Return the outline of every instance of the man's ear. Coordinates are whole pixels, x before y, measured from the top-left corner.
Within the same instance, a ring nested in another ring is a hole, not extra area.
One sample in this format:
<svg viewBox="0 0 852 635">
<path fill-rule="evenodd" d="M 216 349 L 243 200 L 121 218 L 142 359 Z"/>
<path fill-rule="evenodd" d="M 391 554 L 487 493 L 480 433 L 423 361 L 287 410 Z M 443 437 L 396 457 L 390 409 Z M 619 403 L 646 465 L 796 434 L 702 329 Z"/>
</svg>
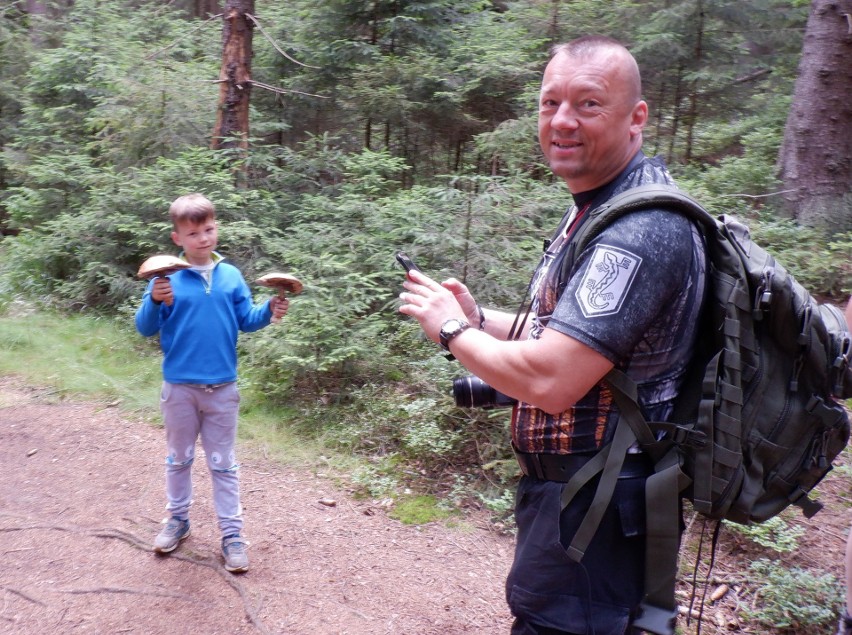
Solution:
<svg viewBox="0 0 852 635">
<path fill-rule="evenodd" d="M 648 120 L 648 107 L 646 101 L 640 100 L 634 105 L 631 115 L 631 121 L 630 130 L 633 135 L 641 134 Z"/>
<path fill-rule="evenodd" d="M 171 238 L 174 243 L 178 246 L 182 246 L 182 244 L 178 233 L 172 230 L 171 234 Z"/>
</svg>

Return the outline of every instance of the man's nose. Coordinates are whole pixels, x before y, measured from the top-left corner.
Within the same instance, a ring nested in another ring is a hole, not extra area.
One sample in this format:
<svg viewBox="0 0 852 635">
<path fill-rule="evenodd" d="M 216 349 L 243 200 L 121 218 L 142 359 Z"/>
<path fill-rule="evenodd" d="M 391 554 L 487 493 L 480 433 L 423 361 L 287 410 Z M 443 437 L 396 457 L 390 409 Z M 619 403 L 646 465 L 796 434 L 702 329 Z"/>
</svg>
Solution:
<svg viewBox="0 0 852 635">
<path fill-rule="evenodd" d="M 577 119 L 570 104 L 568 103 L 561 103 L 551 122 L 551 126 L 557 129 L 573 129 L 577 127 Z"/>
</svg>

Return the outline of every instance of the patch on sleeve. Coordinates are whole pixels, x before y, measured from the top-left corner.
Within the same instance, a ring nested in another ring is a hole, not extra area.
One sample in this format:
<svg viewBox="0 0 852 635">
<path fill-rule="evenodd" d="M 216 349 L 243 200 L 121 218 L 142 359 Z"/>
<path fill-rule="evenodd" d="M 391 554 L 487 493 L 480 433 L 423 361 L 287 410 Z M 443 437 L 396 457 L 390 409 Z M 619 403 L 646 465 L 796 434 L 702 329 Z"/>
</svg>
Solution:
<svg viewBox="0 0 852 635">
<path fill-rule="evenodd" d="M 616 314 L 620 309 L 624 299 L 627 295 L 643 258 L 624 250 L 603 244 L 597 245 L 575 295 L 582 311 L 586 318 Z"/>
</svg>

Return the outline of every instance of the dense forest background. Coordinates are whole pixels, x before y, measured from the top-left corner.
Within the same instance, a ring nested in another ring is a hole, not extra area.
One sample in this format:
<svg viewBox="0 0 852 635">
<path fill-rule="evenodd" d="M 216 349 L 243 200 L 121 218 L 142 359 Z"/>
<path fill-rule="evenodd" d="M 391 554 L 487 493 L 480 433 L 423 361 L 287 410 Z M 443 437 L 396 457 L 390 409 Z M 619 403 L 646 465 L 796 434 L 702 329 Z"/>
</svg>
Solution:
<svg viewBox="0 0 852 635">
<path fill-rule="evenodd" d="M 544 165 L 536 140 L 537 90 L 550 45 L 592 32 L 610 35 L 626 43 L 639 61 L 651 114 L 644 151 L 664 156 L 680 185 L 713 211 L 742 217 L 760 242 L 815 295 L 831 303 L 846 302 L 852 282 L 852 0 L 287 0 L 0 0 L 0 317 L 26 307 L 63 316 L 93 316 L 116 325 L 155 374 L 158 345 L 135 334 L 131 320 L 145 286 L 135 273 L 146 256 L 176 251 L 169 238 L 168 205 L 179 194 L 201 191 L 218 205 L 221 250 L 250 280 L 270 271 L 292 272 L 306 284 L 282 324 L 241 338 L 241 386 L 275 413 L 280 431 L 364 459 L 351 478 L 371 497 L 392 497 L 411 491 L 434 494 L 439 506 L 483 505 L 500 521 L 508 516 L 517 469 L 509 451 L 507 410 L 458 410 L 449 392 L 453 377 L 466 374 L 396 310 L 403 275 L 392 254 L 404 248 L 428 274 L 463 278 L 484 305 L 515 311 L 543 243 L 571 201 L 569 193 Z M 808 581 L 781 592 L 796 607 L 815 605 L 825 609 L 804 626 L 800 608 L 765 618 L 774 625 L 795 615 L 791 632 L 810 632 L 833 621 L 841 585 Z M 779 517 L 748 535 L 778 552 L 791 533 Z M 790 574 L 783 566 L 759 575 L 777 586 Z M 802 596 L 827 585 L 825 596 Z"/>
<path fill-rule="evenodd" d="M 372 458 L 373 484 L 392 489 L 416 478 L 421 486 L 472 492 L 498 513 L 511 507 L 510 484 L 516 473 L 506 440 L 507 411 L 459 411 L 448 394 L 453 377 L 464 373 L 395 310 L 403 276 L 392 255 L 403 248 L 430 274 L 465 279 L 483 304 L 513 311 L 521 300 L 543 242 L 570 202 L 569 192 L 544 166 L 536 141 L 536 94 L 550 45 L 587 33 L 603 33 L 625 41 L 639 61 L 651 114 L 644 150 L 664 156 L 680 184 L 715 212 L 743 216 L 758 239 L 817 296 L 840 304 L 852 289 L 852 113 L 850 109 L 852 20 L 842 2 L 790 0 L 419 0 L 157 1 L 82 0 L 6 2 L 0 8 L 0 312 L 20 301 L 63 312 L 83 312 L 130 323 L 145 285 L 134 276 L 141 261 L 155 253 L 173 253 L 166 213 L 170 202 L 183 193 L 201 191 L 216 203 L 221 224 L 220 250 L 243 270 L 247 281 L 273 270 L 293 273 L 306 284 L 281 326 L 244 337 L 239 346 L 245 380 L 288 414 L 281 425 Z M 156 354 L 156 344 L 139 339 L 139 352 Z"/>
</svg>

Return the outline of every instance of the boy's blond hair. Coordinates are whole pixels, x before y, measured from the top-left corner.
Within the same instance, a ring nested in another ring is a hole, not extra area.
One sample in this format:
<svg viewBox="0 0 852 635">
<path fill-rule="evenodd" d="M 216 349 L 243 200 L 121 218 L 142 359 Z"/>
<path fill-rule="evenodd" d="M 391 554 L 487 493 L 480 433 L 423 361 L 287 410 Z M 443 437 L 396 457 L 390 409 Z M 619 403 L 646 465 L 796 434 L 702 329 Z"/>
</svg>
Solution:
<svg viewBox="0 0 852 635">
<path fill-rule="evenodd" d="M 169 209 L 169 215 L 175 227 L 180 223 L 187 222 L 194 224 L 198 224 L 208 220 L 212 220 L 216 218 L 215 208 L 212 202 L 202 194 L 198 193 L 192 193 L 180 197 L 174 200 Z"/>
</svg>

